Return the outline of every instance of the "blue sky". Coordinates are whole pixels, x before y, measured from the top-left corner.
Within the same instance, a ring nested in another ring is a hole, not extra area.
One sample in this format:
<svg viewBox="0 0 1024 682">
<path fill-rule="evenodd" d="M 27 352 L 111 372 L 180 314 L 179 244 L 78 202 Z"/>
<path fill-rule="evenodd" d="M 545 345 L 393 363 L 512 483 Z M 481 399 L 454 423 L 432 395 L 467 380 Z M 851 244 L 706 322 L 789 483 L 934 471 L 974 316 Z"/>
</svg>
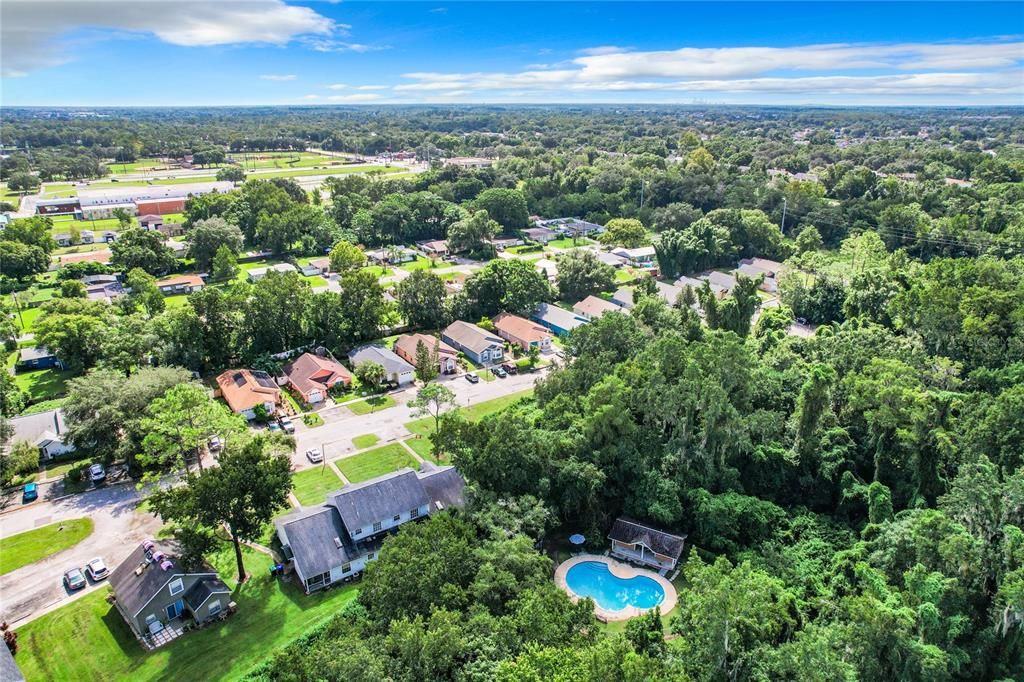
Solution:
<svg viewBox="0 0 1024 682">
<path fill-rule="evenodd" d="M 5 0 L 0 6 L 3 105 L 172 105 L 611 102 L 897 105 L 902 104 L 1024 104 L 1024 3 L 750 2 L 733 3 L 607 2 L 294 2 L 290 0 Z"/>
</svg>

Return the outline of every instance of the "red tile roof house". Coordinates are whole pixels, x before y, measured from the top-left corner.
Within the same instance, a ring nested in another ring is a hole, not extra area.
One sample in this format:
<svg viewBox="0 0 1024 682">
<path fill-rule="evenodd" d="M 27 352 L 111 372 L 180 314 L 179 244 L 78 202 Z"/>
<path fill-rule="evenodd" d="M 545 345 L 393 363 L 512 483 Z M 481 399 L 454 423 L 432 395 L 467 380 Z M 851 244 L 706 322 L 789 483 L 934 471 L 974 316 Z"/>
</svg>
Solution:
<svg viewBox="0 0 1024 682">
<path fill-rule="evenodd" d="M 309 353 L 305 353 L 283 367 L 283 372 L 288 378 L 290 386 L 301 395 L 304 402 L 311 405 L 323 402 L 326 398 L 329 390 L 340 383 L 347 386 L 351 384 L 352 376 L 348 369 L 333 360 Z"/>
<path fill-rule="evenodd" d="M 218 388 L 221 396 L 232 410 L 250 420 L 255 418 L 255 408 L 262 404 L 268 415 L 273 414 L 281 403 L 281 390 L 271 376 L 265 372 L 255 370 L 242 369 L 226 371 L 217 377 Z"/>
<path fill-rule="evenodd" d="M 502 313 L 493 318 L 495 329 L 500 337 L 518 346 L 528 352 L 531 347 L 536 347 L 542 352 L 550 352 L 552 335 L 545 327 L 524 318 L 508 313 Z"/>
<path fill-rule="evenodd" d="M 416 366 L 416 353 L 418 344 L 422 342 L 429 350 L 436 350 L 439 361 L 439 371 L 443 374 L 450 374 L 455 372 L 457 367 L 457 358 L 458 352 L 455 348 L 433 336 L 418 333 L 402 335 L 395 341 L 394 350 L 398 355 L 411 364 Z"/>
<path fill-rule="evenodd" d="M 186 294 L 190 294 L 203 288 L 205 284 L 201 277 L 197 275 L 185 275 L 167 278 L 156 282 L 156 285 L 164 295 Z"/>
</svg>

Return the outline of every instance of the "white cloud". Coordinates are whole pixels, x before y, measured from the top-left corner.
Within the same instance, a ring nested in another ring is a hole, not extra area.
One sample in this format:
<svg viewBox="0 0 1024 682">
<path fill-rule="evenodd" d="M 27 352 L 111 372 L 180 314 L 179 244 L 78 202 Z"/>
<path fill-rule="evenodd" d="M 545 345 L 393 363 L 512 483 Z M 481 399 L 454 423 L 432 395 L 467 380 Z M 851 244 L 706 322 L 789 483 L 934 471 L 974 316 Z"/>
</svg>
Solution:
<svg viewBox="0 0 1024 682">
<path fill-rule="evenodd" d="M 336 95 L 329 96 L 325 99 L 334 102 L 361 103 L 368 102 L 373 102 L 382 99 L 382 95 L 370 93 L 358 93 L 360 94 Z"/>
<path fill-rule="evenodd" d="M 347 89 L 349 86 L 343 83 L 338 83 L 334 84 L 331 84 L 325 87 L 332 90 L 340 90 Z"/>
<path fill-rule="evenodd" d="M 319 52 L 350 52 L 363 53 L 386 49 L 384 46 L 379 46 L 348 42 L 328 38 L 310 37 L 303 41 L 313 50 Z"/>
<path fill-rule="evenodd" d="M 587 48 L 579 50 L 579 54 L 595 56 L 621 53 L 627 51 L 627 48 L 625 48 L 614 46 L 599 46 L 597 47 Z"/>
<path fill-rule="evenodd" d="M 277 81 L 292 81 L 296 80 L 297 76 L 293 74 L 282 75 L 274 74 L 264 74 L 259 76 L 260 80 Z"/>
<path fill-rule="evenodd" d="M 704 93 L 757 93 L 761 95 L 857 95 L 876 95 L 882 98 L 942 97 L 951 98 L 974 95 L 987 95 L 1011 101 L 1024 96 L 1024 42 L 980 41 L 974 43 L 869 45 L 865 44 L 817 45 L 778 48 L 759 47 L 687 48 L 671 51 L 633 51 L 610 47 L 593 48 L 559 68 L 539 70 L 535 68 L 513 73 L 497 72 L 454 73 L 418 72 L 402 74 L 407 81 L 394 87 L 396 92 L 438 97 L 445 92 L 472 91 L 487 101 L 524 93 L 549 99 L 559 93 L 633 92 Z"/>
<path fill-rule="evenodd" d="M 385 90 L 390 88 L 392 86 L 384 85 L 361 85 L 356 88 L 357 90 L 364 91 Z"/>
<path fill-rule="evenodd" d="M 321 98 L 321 96 L 317 94 L 307 94 L 302 97 L 302 99 L 307 100 L 317 100 Z"/>
<path fill-rule="evenodd" d="M 237 44 L 259 44 L 284 45 L 302 36 L 329 36 L 346 28 L 309 8 L 287 5 L 281 0 L 240 0 L 232 2 L 209 2 L 197 0 L 165 1 L 128 0 L 121 2 L 106 0 L 83 2 L 71 0 L 4 0 L 0 54 L 4 76 L 23 76 L 32 71 L 57 65 L 74 59 L 67 50 L 68 42 L 60 39 L 67 34 L 85 28 L 107 31 L 150 34 L 169 44 L 190 47 L 202 47 Z"/>
</svg>

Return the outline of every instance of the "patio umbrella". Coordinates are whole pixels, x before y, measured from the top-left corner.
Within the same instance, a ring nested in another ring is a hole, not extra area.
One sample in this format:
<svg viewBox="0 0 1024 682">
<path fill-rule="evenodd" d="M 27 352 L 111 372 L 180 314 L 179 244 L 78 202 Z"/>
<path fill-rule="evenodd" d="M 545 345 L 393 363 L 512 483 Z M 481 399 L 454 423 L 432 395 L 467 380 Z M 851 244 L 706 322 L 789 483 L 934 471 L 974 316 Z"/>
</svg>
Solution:
<svg viewBox="0 0 1024 682">
<path fill-rule="evenodd" d="M 579 546 L 585 543 L 585 537 L 581 534 L 574 534 L 569 537 L 569 542 L 574 545 Z"/>
</svg>

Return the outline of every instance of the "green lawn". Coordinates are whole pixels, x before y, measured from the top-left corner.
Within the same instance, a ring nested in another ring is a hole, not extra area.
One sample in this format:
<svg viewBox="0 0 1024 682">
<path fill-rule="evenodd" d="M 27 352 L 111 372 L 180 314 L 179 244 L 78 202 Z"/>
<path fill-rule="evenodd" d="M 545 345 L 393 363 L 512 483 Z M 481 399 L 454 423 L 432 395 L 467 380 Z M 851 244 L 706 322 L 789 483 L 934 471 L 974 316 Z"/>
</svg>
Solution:
<svg viewBox="0 0 1024 682">
<path fill-rule="evenodd" d="M 60 408 L 66 402 L 66 398 L 56 398 L 54 399 L 46 400 L 35 403 L 29 406 L 20 413 L 19 416 L 26 416 Z"/>
<path fill-rule="evenodd" d="M 620 284 L 626 283 L 632 281 L 636 276 L 631 272 L 623 268 L 615 270 L 615 277 L 614 279 L 615 283 Z"/>
<path fill-rule="evenodd" d="M 490 382 L 495 381 L 497 377 L 493 373 L 490 369 L 482 369 L 472 372 L 479 377 L 485 382 Z"/>
<path fill-rule="evenodd" d="M 432 452 L 432 444 L 428 437 L 424 436 L 406 440 L 405 443 L 423 459 L 436 463 L 439 461 L 435 458 Z"/>
<path fill-rule="evenodd" d="M 304 280 L 309 286 L 314 288 L 327 286 L 328 282 L 326 279 L 319 275 L 315 275 L 310 277 L 305 277 Z"/>
<path fill-rule="evenodd" d="M 369 397 L 360 401 L 346 404 L 345 407 L 358 415 L 362 415 L 369 414 L 376 411 L 392 407 L 396 404 L 393 398 L 387 395 Z"/>
<path fill-rule="evenodd" d="M 303 506 L 307 506 L 324 503 L 327 493 L 342 487 L 343 483 L 329 466 L 318 466 L 313 468 L 296 472 L 293 476 L 294 487 L 293 492 L 295 496 Z"/>
<path fill-rule="evenodd" d="M 43 466 L 48 478 L 59 478 L 65 476 L 70 469 L 76 466 L 80 465 L 88 467 L 92 461 L 91 459 L 68 459 L 60 458 L 48 462 Z"/>
<path fill-rule="evenodd" d="M 68 370 L 45 369 L 18 373 L 14 377 L 17 386 L 28 393 L 32 402 L 48 400 L 64 396 L 66 381 L 76 376 L 74 372 Z"/>
<path fill-rule="evenodd" d="M 381 440 L 377 434 L 365 434 L 363 435 L 357 436 L 352 439 L 353 445 L 358 449 L 363 449 L 371 447 Z"/>
<path fill-rule="evenodd" d="M 531 397 L 533 393 L 533 388 L 479 403 L 463 408 L 459 408 L 460 415 L 471 421 L 478 421 L 486 416 L 499 412 L 521 399 Z M 407 423 L 404 425 L 411 433 L 425 437 L 432 433 L 434 425 L 434 417 L 425 417 Z M 422 456 L 422 452 L 410 443 L 411 446 Z"/>
<path fill-rule="evenodd" d="M 350 457 L 334 460 L 337 467 L 351 482 L 356 483 L 380 476 L 403 467 L 417 468 L 418 464 L 408 452 L 397 442 Z"/>
<path fill-rule="evenodd" d="M 548 243 L 548 246 L 558 248 L 564 249 L 593 244 L 596 243 L 591 240 L 586 238 L 579 238 L 575 240 L 571 238 L 560 238 L 562 239 L 553 240 Z"/>
<path fill-rule="evenodd" d="M 22 332 L 29 332 L 34 329 L 34 325 L 38 318 L 42 313 L 42 309 L 38 307 L 34 308 L 28 308 L 22 307 L 19 313 L 16 311 L 14 316 Z"/>
<path fill-rule="evenodd" d="M 310 412 L 302 416 L 302 420 L 305 425 L 310 428 L 314 428 L 324 425 L 324 420 L 320 415 L 314 412 Z"/>
<path fill-rule="evenodd" d="M 48 525 L 5 538 L 0 539 L 0 574 L 5 574 L 35 562 L 78 544 L 93 532 L 93 523 L 91 519 L 82 518 L 69 520 Z"/>
<path fill-rule="evenodd" d="M 376 265 L 369 265 L 371 266 L 366 266 L 361 270 L 371 272 L 375 276 L 379 278 L 383 277 L 390 276 L 392 273 L 391 269 L 387 267 Z"/>
<path fill-rule="evenodd" d="M 345 586 L 307 596 L 291 583 L 283 583 L 268 575 L 271 557 L 243 548 L 247 569 L 254 577 L 233 593 L 232 598 L 238 605 L 238 612 L 223 622 L 189 633 L 150 653 L 145 652 L 131 633 L 119 612 L 105 601 L 106 590 L 101 589 L 18 628 L 20 651 L 16 660 L 27 680 L 130 680 L 137 682 L 156 680 L 240 680 L 276 650 L 324 622 L 355 598 L 357 589 Z M 213 563 L 225 570 L 220 576 L 232 586 L 233 560 L 228 550 Z"/>
<path fill-rule="evenodd" d="M 412 271 L 426 269 L 430 269 L 432 264 L 430 259 L 423 256 L 418 256 L 416 260 L 402 264 L 398 267 L 408 271 Z"/>
</svg>

